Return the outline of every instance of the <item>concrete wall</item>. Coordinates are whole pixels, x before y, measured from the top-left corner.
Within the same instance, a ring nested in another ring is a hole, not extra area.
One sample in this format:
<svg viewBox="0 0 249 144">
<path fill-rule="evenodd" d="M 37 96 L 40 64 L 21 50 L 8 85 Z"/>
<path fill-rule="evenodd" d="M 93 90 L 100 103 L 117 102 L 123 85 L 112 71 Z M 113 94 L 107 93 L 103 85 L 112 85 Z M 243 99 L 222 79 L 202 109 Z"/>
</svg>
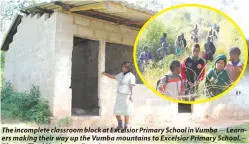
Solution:
<svg viewBox="0 0 249 144">
<path fill-rule="evenodd" d="M 51 15 L 51 17 L 47 14 L 41 15 L 37 14 L 23 17 L 21 22 L 17 29 L 17 33 L 13 36 L 13 42 L 10 44 L 9 49 L 6 53 L 6 57 L 4 77 L 6 81 L 10 81 L 15 89 L 18 91 L 24 91 L 29 90 L 34 85 L 39 86 L 41 93 L 42 97 L 48 99 L 52 106 L 53 88 L 53 78 L 54 80 L 53 66 L 55 47 L 54 43 L 55 37 L 55 15 Z"/>
</svg>

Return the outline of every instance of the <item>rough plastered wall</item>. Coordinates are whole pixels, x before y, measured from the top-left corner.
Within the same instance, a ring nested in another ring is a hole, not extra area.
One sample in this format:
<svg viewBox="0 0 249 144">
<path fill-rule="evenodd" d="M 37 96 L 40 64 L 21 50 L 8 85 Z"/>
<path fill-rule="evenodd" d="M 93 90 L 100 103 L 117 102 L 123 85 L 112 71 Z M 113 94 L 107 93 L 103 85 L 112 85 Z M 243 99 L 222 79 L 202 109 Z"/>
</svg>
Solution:
<svg viewBox="0 0 249 144">
<path fill-rule="evenodd" d="M 38 86 L 41 92 L 41 96 L 47 99 L 52 105 L 53 89 L 53 56 L 55 48 L 54 45 L 55 21 L 55 15 L 48 16 L 50 15 L 44 13 L 41 17 L 38 13 L 37 15 L 32 15 L 24 16 L 20 24 L 17 29 L 17 33 L 13 36 L 13 42 L 9 45 L 9 49 L 6 53 L 6 58 L 4 76 L 5 80 L 11 82 L 14 88 L 18 91 L 24 91 L 32 89 L 32 85 Z"/>
<path fill-rule="evenodd" d="M 71 82 L 71 60 L 73 45 L 73 36 L 76 36 L 88 39 L 96 40 L 100 41 L 99 66 L 99 104 L 101 108 L 100 113 L 102 117 L 90 117 L 95 120 L 98 119 L 104 121 L 104 119 L 109 119 L 113 114 L 113 110 L 116 94 L 116 87 L 117 85 L 115 80 L 112 80 L 100 74 L 105 71 L 105 46 L 106 42 L 108 42 L 133 46 L 138 30 L 133 30 L 124 26 L 121 26 L 114 24 L 85 17 L 74 15 L 70 15 L 63 13 L 56 12 L 56 37 L 55 41 L 56 45 L 55 52 L 56 52 L 55 57 L 56 62 L 55 67 L 55 80 L 54 101 L 54 108 L 53 112 L 54 116 L 71 116 L 71 103 L 72 93 L 69 87 Z M 141 122 L 139 119 L 144 118 L 140 116 L 148 117 L 155 116 L 167 117 L 172 113 L 172 108 L 175 108 L 175 112 L 177 112 L 177 104 L 172 104 L 155 95 L 144 85 L 137 85 L 134 90 L 134 112 L 133 119 L 136 119 Z"/>
</svg>

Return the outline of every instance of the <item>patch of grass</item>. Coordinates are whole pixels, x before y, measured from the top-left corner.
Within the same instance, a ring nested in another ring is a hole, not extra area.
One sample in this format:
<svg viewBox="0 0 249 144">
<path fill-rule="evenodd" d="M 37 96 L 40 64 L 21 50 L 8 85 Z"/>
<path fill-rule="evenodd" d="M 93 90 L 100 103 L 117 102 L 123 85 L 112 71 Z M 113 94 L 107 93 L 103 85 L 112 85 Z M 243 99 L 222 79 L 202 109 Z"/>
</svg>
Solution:
<svg viewBox="0 0 249 144">
<path fill-rule="evenodd" d="M 39 87 L 33 86 L 30 91 L 31 92 L 17 92 L 12 88 L 11 83 L 7 82 L 6 82 L 1 92 L 1 112 L 2 110 L 1 116 L 5 119 L 17 120 L 24 121 L 40 123 L 47 123 L 49 122 L 50 112 L 48 102 L 40 97 L 40 94 Z"/>
<path fill-rule="evenodd" d="M 72 119 L 69 117 L 65 117 L 63 118 L 58 120 L 57 125 L 56 123 L 57 127 L 64 127 L 68 126 L 72 124 Z"/>
</svg>

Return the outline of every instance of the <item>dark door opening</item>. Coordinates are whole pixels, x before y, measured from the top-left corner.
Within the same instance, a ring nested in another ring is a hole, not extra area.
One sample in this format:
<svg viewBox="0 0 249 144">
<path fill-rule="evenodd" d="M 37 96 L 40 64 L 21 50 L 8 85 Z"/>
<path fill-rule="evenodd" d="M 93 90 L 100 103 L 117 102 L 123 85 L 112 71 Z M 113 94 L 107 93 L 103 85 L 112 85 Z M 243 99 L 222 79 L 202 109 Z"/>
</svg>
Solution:
<svg viewBox="0 0 249 144">
<path fill-rule="evenodd" d="M 178 113 L 192 113 L 192 104 L 186 104 L 178 103 Z"/>
<path fill-rule="evenodd" d="M 108 73 L 112 74 L 116 74 L 120 72 L 121 70 L 121 64 L 124 62 L 128 61 L 132 63 L 134 66 L 133 61 L 133 48 L 132 46 L 122 45 L 121 44 L 109 43 L 107 41 L 105 51 L 105 71 Z M 133 73 L 136 77 L 136 83 L 139 84 L 143 84 L 143 83 L 136 72 L 135 67 L 133 67 Z"/>
<path fill-rule="evenodd" d="M 72 73 L 71 77 L 72 99 L 72 115 L 99 115 L 99 110 L 98 89 L 98 64 L 99 46 L 99 42 L 97 41 L 85 39 L 77 37 L 74 37 L 74 45 L 72 55 Z"/>
</svg>

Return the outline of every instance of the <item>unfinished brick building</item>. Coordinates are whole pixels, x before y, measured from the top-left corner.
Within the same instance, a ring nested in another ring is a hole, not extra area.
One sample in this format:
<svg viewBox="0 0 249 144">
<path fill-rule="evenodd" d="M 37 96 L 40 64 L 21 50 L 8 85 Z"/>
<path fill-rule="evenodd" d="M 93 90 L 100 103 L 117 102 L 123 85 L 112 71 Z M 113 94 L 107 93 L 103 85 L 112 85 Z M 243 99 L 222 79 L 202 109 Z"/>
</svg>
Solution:
<svg viewBox="0 0 249 144">
<path fill-rule="evenodd" d="M 58 2 L 44 3 L 23 10 L 24 16 L 18 15 L 11 26 L 1 48 L 6 51 L 6 59 L 4 76 L 5 80 L 9 80 L 17 91 L 24 91 L 30 89 L 32 85 L 40 86 L 41 96 L 49 101 L 52 116 L 58 117 L 82 115 L 81 119 L 92 122 L 98 120 L 108 123 L 112 114 L 116 93 L 116 81 L 109 79 L 101 74 L 105 71 L 114 74 L 120 72 L 120 64 L 124 61 L 133 61 L 132 57 L 133 45 L 137 34 L 142 25 L 155 13 L 150 11 L 138 9 L 130 5 L 119 2 L 75 2 Z M 152 92 L 143 84 L 139 84 L 135 86 L 134 97 L 134 109 L 132 118 L 134 122 L 162 121 L 179 116 L 178 109 L 178 104 L 167 101 L 157 96 Z M 241 94 L 229 94 L 213 102 L 199 105 L 194 105 L 188 114 L 190 118 L 200 118 L 206 115 L 229 116 L 240 116 L 249 115 L 249 101 L 248 92 L 243 89 L 243 82 L 248 82 L 248 77 L 244 77 L 235 91 L 241 91 Z M 72 109 L 81 109 L 81 112 L 74 113 Z"/>
</svg>

